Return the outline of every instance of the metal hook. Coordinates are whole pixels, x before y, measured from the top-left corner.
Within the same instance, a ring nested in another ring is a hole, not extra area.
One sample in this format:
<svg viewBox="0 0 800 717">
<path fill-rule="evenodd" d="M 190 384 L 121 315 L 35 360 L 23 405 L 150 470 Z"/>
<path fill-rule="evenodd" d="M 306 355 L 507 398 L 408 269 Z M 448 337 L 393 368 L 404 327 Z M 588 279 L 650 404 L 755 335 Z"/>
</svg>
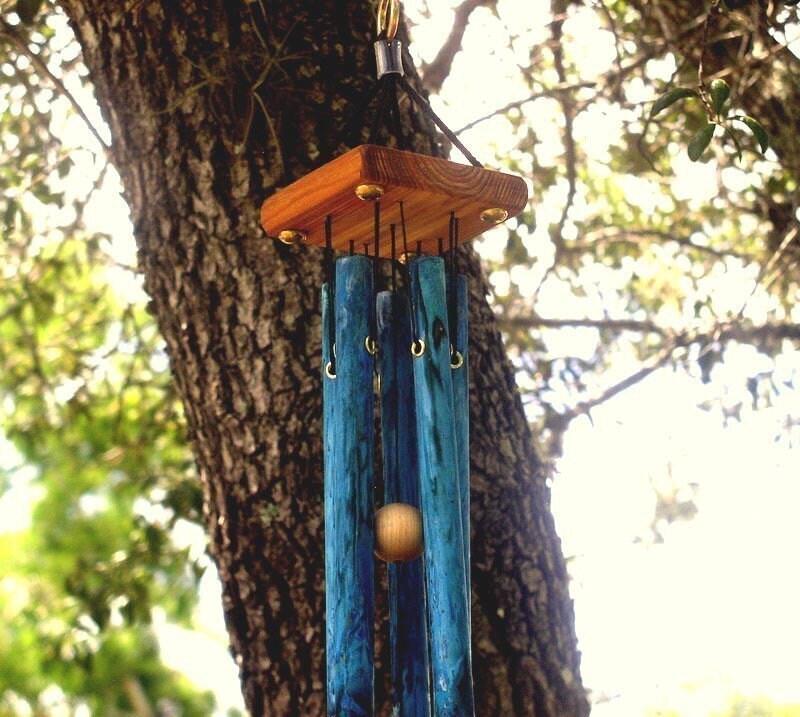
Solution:
<svg viewBox="0 0 800 717">
<path fill-rule="evenodd" d="M 450 365 L 451 369 L 455 370 L 460 368 L 464 365 L 464 360 L 463 356 L 460 351 L 456 350 L 451 345 L 451 352 Z"/>
<path fill-rule="evenodd" d="M 424 339 L 419 338 L 412 341 L 411 348 L 411 352 L 413 357 L 418 358 L 424 354 L 426 346 Z"/>
</svg>

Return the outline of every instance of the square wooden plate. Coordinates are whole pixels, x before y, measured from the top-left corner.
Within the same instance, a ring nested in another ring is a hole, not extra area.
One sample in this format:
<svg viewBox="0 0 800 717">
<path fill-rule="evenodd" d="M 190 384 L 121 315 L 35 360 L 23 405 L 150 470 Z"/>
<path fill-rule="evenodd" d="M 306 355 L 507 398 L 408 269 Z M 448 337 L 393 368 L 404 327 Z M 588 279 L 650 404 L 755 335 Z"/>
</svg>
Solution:
<svg viewBox="0 0 800 717">
<path fill-rule="evenodd" d="M 372 145 L 363 145 L 353 149 L 315 170 L 267 199 L 261 207 L 261 223 L 267 234 L 276 237 L 283 230 L 295 230 L 301 232 L 309 244 L 325 246 L 324 221 L 329 214 L 332 218 L 332 246 L 338 251 L 348 251 L 352 240 L 357 252 L 363 252 L 365 243 L 373 253 L 374 203 L 357 198 L 355 190 L 358 185 L 379 185 L 385 191 L 381 199 L 381 230 L 380 255 L 388 258 L 391 251 L 390 224 L 396 225 L 398 255 L 403 250 L 400 210 L 402 201 L 406 222 L 407 248 L 415 252 L 419 244 L 423 253 L 437 254 L 440 237 L 447 248 L 450 213 L 454 211 L 459 220 L 459 242 L 465 242 L 481 234 L 497 222 L 482 220 L 481 215 L 487 209 L 503 210 L 510 218 L 523 211 L 528 199 L 526 184 L 520 177 L 409 152 Z"/>
</svg>

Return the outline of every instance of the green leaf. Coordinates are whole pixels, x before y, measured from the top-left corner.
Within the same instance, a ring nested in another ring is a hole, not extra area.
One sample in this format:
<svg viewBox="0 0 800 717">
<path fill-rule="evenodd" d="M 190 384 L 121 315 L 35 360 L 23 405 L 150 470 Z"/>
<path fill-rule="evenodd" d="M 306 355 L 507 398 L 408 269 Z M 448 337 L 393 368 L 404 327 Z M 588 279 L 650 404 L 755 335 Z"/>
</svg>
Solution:
<svg viewBox="0 0 800 717">
<path fill-rule="evenodd" d="M 688 88 L 674 88 L 660 97 L 653 105 L 650 116 L 653 117 L 676 102 L 686 98 L 696 96 L 696 91 Z"/>
<path fill-rule="evenodd" d="M 722 79 L 716 79 L 711 82 L 710 89 L 710 94 L 712 102 L 712 108 L 716 114 L 720 114 L 722 111 L 730 95 L 730 88 L 727 82 Z"/>
<path fill-rule="evenodd" d="M 692 139 L 688 145 L 688 156 L 693 161 L 698 161 L 706 150 L 714 134 L 716 124 L 712 123 L 707 123 Z"/>
<path fill-rule="evenodd" d="M 749 116 L 744 116 L 737 119 L 748 127 L 756 138 L 762 153 L 768 149 L 769 145 L 769 137 L 763 126 L 755 119 Z"/>
<path fill-rule="evenodd" d="M 19 16 L 22 23 L 27 26 L 32 25 L 43 3 L 43 0 L 18 0 L 15 7 L 15 11 Z"/>
</svg>

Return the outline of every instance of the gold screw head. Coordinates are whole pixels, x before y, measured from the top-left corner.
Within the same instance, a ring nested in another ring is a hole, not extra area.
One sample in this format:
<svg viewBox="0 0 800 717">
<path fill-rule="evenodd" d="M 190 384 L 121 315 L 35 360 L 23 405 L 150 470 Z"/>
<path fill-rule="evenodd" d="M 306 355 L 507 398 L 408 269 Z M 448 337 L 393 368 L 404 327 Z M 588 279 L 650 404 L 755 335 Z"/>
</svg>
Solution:
<svg viewBox="0 0 800 717">
<path fill-rule="evenodd" d="M 384 188 L 380 185 L 376 184 L 361 184 L 356 186 L 354 192 L 359 199 L 363 201 L 376 201 L 382 197 L 385 192 Z"/>
<path fill-rule="evenodd" d="M 307 234 L 299 230 L 291 229 L 286 229 L 279 232 L 277 237 L 279 241 L 287 245 L 293 245 L 298 243 L 307 241 Z"/>
<path fill-rule="evenodd" d="M 481 221 L 485 223 L 497 225 L 505 221 L 508 217 L 508 211 L 499 207 L 494 207 L 492 208 L 488 208 L 482 211 L 480 215 Z"/>
</svg>

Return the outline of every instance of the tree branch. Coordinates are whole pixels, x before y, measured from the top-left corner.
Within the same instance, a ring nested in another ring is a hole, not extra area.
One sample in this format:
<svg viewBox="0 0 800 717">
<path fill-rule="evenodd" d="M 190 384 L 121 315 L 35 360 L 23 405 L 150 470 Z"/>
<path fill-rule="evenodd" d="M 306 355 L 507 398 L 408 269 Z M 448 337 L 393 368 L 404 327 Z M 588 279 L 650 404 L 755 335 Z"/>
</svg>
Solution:
<svg viewBox="0 0 800 717">
<path fill-rule="evenodd" d="M 518 109 L 528 103 L 543 97 L 558 97 L 561 93 L 572 92 L 585 88 L 599 88 L 618 83 L 632 72 L 643 66 L 650 60 L 673 44 L 692 34 L 705 20 L 704 14 L 690 21 L 683 30 L 674 37 L 662 39 L 651 48 L 644 52 L 633 61 L 617 70 L 607 73 L 601 81 L 588 81 L 559 85 L 536 92 L 522 99 L 511 102 L 489 113 L 470 122 L 455 133 L 460 134 L 493 117 L 504 114 L 513 109 Z"/>
<path fill-rule="evenodd" d="M 498 324 L 502 330 L 519 329 L 550 328 L 556 329 L 561 328 L 592 328 L 604 330 L 623 331 L 630 331 L 646 333 L 654 333 L 665 336 L 670 332 L 650 321 L 642 321 L 622 319 L 584 319 L 580 318 L 550 319 L 536 316 L 526 317 L 515 316 L 517 317 L 498 317 Z"/>
<path fill-rule="evenodd" d="M 677 350 L 693 344 L 707 345 L 722 344 L 732 341 L 748 344 L 785 339 L 800 342 L 800 324 L 786 323 L 774 323 L 757 326 L 744 326 L 739 322 L 731 321 L 718 324 L 710 331 L 701 333 L 677 332 L 648 321 L 601 319 L 546 319 L 533 316 L 529 318 L 517 317 L 497 320 L 501 329 L 568 328 L 578 327 L 649 333 L 654 333 L 671 339 L 646 364 L 630 375 L 609 387 L 596 397 L 583 401 L 561 414 L 558 423 L 565 428 L 572 419 L 584 414 L 588 414 L 592 409 L 616 396 L 626 389 L 636 384 L 666 364 Z"/>
<path fill-rule="evenodd" d="M 99 143 L 102 150 L 106 153 L 110 150 L 110 146 L 101 136 L 75 97 L 66 87 L 63 81 L 52 72 L 40 56 L 29 48 L 24 38 L 20 36 L 16 28 L 8 23 L 4 18 L 0 17 L 0 36 L 7 38 L 17 49 L 23 55 L 29 59 L 32 65 L 54 85 L 58 93 L 65 97 L 70 103 L 87 128 Z"/>
<path fill-rule="evenodd" d="M 563 94 L 574 92 L 580 89 L 597 87 L 598 83 L 594 81 L 584 81 L 575 83 L 561 84 L 539 91 L 521 100 L 513 101 L 485 115 L 473 120 L 456 131 L 455 134 L 460 134 L 496 116 L 505 114 L 513 109 L 518 109 L 528 103 L 544 97 L 553 97 L 557 98 Z"/>
<path fill-rule="evenodd" d="M 438 93 L 451 70 L 454 58 L 461 48 L 462 41 L 472 12 L 479 7 L 496 4 L 496 0 L 464 0 L 455 11 L 454 23 L 448 36 L 433 61 L 429 64 L 423 64 L 423 81 L 427 90 L 432 93 Z"/>
<path fill-rule="evenodd" d="M 565 425 L 578 416 L 589 413 L 592 409 L 609 400 L 623 391 L 640 382 L 666 364 L 678 346 L 671 343 L 655 356 L 648 365 L 644 366 L 632 374 L 609 387 L 597 397 L 581 402 L 571 409 L 565 412 L 562 419 Z"/>
<path fill-rule="evenodd" d="M 731 250 L 723 250 L 693 242 L 690 238 L 670 232 L 655 229 L 643 228 L 618 228 L 608 227 L 589 232 L 584 235 L 584 240 L 571 242 L 568 251 L 583 251 L 590 245 L 609 243 L 622 243 L 639 244 L 633 238 L 645 239 L 649 237 L 674 242 L 683 247 L 705 253 L 718 258 L 734 257 L 744 261 L 751 261 L 754 257 Z"/>
<path fill-rule="evenodd" d="M 770 340 L 800 340 L 800 324 L 786 322 L 782 323 L 769 323 L 756 326 L 747 326 L 738 321 L 728 321 L 717 324 L 711 330 L 700 333 L 687 331 L 680 331 L 661 326 L 650 320 L 572 318 L 544 318 L 533 315 L 528 317 L 522 316 L 498 318 L 498 325 L 504 330 L 516 329 L 559 328 L 593 328 L 601 330 L 626 331 L 657 334 L 666 337 L 673 337 L 673 348 L 683 347 L 696 343 L 704 344 L 713 342 L 724 343 L 730 341 L 736 341 L 742 343 L 754 343 Z"/>
</svg>

